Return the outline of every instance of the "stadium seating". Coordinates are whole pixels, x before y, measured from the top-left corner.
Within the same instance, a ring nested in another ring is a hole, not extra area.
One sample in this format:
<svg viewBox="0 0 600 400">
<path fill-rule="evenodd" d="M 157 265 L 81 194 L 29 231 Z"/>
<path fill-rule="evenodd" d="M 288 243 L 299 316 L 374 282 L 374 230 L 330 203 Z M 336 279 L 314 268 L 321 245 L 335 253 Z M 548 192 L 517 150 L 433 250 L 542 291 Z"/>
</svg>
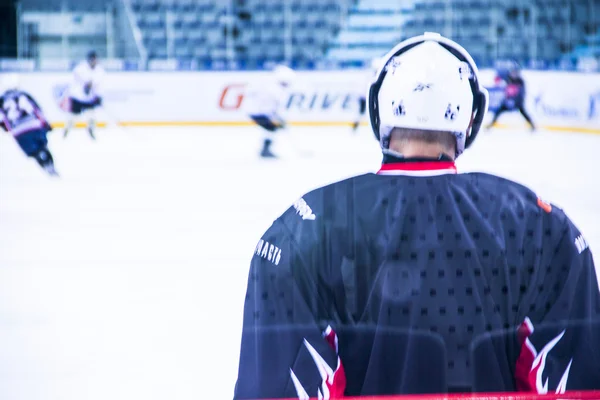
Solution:
<svg viewBox="0 0 600 400">
<path fill-rule="evenodd" d="M 347 62 L 351 60 L 359 60 L 366 61 L 382 55 L 402 38 L 402 27 L 410 10 L 400 4 L 404 2 L 389 0 L 379 0 L 377 1 L 360 1 L 350 11 L 346 24 L 328 51 L 327 56 L 338 61 Z"/>
<path fill-rule="evenodd" d="M 405 2 L 390 0 L 361 0 L 350 12 L 347 23 L 327 53 L 328 57 L 338 60 L 361 59 L 366 62 L 388 50 L 391 44 L 399 40 L 429 31 L 439 32 L 458 41 L 466 47 L 481 66 L 492 66 L 497 59 L 513 59 L 524 65 L 535 64 L 539 60 L 543 60 L 548 64 L 555 64 L 565 57 L 577 58 L 582 56 L 599 57 L 594 51 L 599 47 L 590 42 L 590 35 L 598 34 L 600 23 L 599 13 L 591 11 L 592 3 L 586 0 L 524 0 L 520 1 L 476 0 L 417 0 Z"/>
<path fill-rule="evenodd" d="M 23 10 L 32 10 L 40 12 L 46 11 L 51 12 L 61 11 L 61 10 L 73 12 L 88 12 L 105 11 L 108 2 L 92 0 L 20 0 Z"/>
<path fill-rule="evenodd" d="M 333 61 L 338 65 L 363 65 L 380 56 L 402 39 L 428 31 L 437 31 L 460 42 L 481 66 L 493 66 L 497 59 L 512 59 L 524 65 L 573 66 L 581 59 L 594 59 L 599 62 L 600 13 L 595 1 L 583 0 L 293 0 L 109 0 L 100 2 L 91 0 L 22 0 L 23 11 L 95 13 L 105 13 L 112 8 L 123 32 L 130 31 L 127 36 L 120 33 L 118 39 L 129 43 L 122 47 L 134 48 L 133 54 L 146 54 L 149 60 L 176 59 L 210 67 L 211 62 L 224 63 L 235 62 L 242 67 L 260 66 L 266 62 L 288 62 L 295 66 L 312 66 L 323 61 Z M 119 57 L 125 51 L 116 51 L 113 57 Z M 109 54 L 105 49 L 99 48 L 99 54 Z M 97 37 L 107 37 L 106 32 L 99 32 Z M 139 29 L 141 40 L 133 33 Z"/>
<path fill-rule="evenodd" d="M 297 0 L 292 2 L 252 0 L 236 2 L 229 7 L 226 3 L 214 0 L 132 0 L 132 8 L 143 37 L 143 41 L 150 59 L 165 58 L 199 59 L 203 61 L 207 57 L 214 61 L 238 60 L 247 63 L 255 63 L 262 60 L 279 61 L 286 61 L 298 64 L 322 57 L 327 47 L 340 28 L 343 18 L 343 11 L 352 0 L 301 1 Z"/>
</svg>

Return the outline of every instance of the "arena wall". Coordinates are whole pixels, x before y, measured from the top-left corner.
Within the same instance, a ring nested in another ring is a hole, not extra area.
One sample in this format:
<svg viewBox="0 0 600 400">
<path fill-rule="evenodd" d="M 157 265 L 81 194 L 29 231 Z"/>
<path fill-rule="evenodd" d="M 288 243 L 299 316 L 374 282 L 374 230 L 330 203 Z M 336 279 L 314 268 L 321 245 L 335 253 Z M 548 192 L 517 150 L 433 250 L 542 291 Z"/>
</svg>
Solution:
<svg viewBox="0 0 600 400">
<path fill-rule="evenodd" d="M 105 108 L 99 112 L 99 121 L 132 126 L 249 126 L 250 122 L 244 111 L 244 95 L 250 83 L 259 84 L 270 78 L 267 72 L 239 72 L 108 72 L 104 88 Z M 587 74 L 570 72 L 526 71 L 522 74 L 527 84 L 527 108 L 538 125 L 546 129 L 600 133 L 600 74 Z M 357 97 L 367 89 L 363 71 L 308 71 L 298 73 L 298 77 L 285 104 L 284 116 L 291 125 L 312 126 L 342 126 L 350 124 L 355 118 L 358 108 Z M 23 89 L 30 92 L 39 102 L 51 122 L 58 127 L 63 126 L 66 119 L 65 113 L 60 109 L 57 99 L 70 80 L 69 73 L 51 73 L 35 72 L 23 74 L 21 79 Z M 517 113 L 510 113 L 499 118 L 500 127 L 526 127 L 523 118 Z M 486 86 L 493 87 L 494 71 L 483 70 L 482 79 Z M 503 91 L 491 89 L 491 107 L 496 106 Z"/>
</svg>

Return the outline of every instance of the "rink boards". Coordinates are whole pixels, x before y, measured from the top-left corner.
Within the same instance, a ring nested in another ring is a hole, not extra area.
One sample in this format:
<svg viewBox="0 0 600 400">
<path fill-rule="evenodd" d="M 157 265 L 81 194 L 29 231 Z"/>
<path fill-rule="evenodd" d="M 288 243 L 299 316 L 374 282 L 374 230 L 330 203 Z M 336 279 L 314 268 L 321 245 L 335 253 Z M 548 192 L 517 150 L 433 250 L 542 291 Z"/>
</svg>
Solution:
<svg viewBox="0 0 600 400">
<path fill-rule="evenodd" d="M 108 73 L 103 86 L 105 105 L 98 120 L 106 123 L 133 126 L 247 126 L 251 124 L 244 110 L 245 97 L 250 84 L 259 86 L 269 81 L 269 72 L 114 72 Z M 594 133 L 600 133 L 600 74 L 542 71 L 524 71 L 523 76 L 527 84 L 526 107 L 537 124 L 545 129 Z M 354 121 L 358 112 L 358 97 L 366 93 L 368 79 L 362 71 L 350 70 L 346 71 L 321 71 L 299 72 L 285 103 L 283 114 L 292 126 L 340 126 L 347 125 Z M 38 100 L 54 126 L 63 126 L 67 116 L 59 107 L 56 97 L 70 81 L 69 73 L 31 73 L 22 75 L 22 86 Z M 501 116 L 500 126 L 519 127 L 525 126 L 522 118 L 517 112 Z M 486 86 L 493 88 L 494 70 L 483 70 L 482 80 Z M 498 102 L 501 91 L 492 89 L 490 99 L 492 105 Z"/>
</svg>

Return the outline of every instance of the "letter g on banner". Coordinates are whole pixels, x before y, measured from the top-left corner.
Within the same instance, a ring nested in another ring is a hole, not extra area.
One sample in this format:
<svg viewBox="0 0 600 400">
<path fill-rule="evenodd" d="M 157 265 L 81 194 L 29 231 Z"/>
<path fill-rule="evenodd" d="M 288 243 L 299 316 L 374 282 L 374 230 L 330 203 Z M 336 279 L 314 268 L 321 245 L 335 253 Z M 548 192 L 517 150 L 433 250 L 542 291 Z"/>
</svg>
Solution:
<svg viewBox="0 0 600 400">
<path fill-rule="evenodd" d="M 219 100 L 219 108 L 225 110 L 238 110 L 241 106 L 244 96 L 245 84 L 230 84 L 225 86 L 221 93 Z"/>
</svg>

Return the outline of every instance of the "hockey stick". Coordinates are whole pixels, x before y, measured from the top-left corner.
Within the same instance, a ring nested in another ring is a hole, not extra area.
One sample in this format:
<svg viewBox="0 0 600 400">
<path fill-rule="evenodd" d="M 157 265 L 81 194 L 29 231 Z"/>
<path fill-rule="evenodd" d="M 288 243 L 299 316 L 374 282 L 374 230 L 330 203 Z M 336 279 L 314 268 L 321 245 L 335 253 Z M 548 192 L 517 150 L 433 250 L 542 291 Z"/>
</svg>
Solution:
<svg viewBox="0 0 600 400">
<path fill-rule="evenodd" d="M 298 145 L 300 141 L 297 136 L 289 127 L 285 120 L 278 115 L 275 115 L 273 119 L 274 124 L 278 126 L 277 133 L 281 135 L 283 140 L 286 144 L 283 146 L 286 147 L 291 148 L 291 150 L 297 157 L 302 158 L 312 158 L 314 153 L 310 150 L 301 145 Z"/>
<path fill-rule="evenodd" d="M 122 129 L 126 127 L 120 120 L 120 118 L 117 118 L 113 112 L 112 112 L 103 104 L 101 108 L 110 121 L 108 121 L 112 126 L 117 128 Z"/>
<path fill-rule="evenodd" d="M 135 138 L 136 140 L 140 140 L 140 135 L 136 135 L 133 130 L 129 129 L 128 125 L 122 122 L 120 118 L 117 116 L 109 109 L 103 104 L 101 108 L 106 116 L 108 117 L 109 121 L 107 121 L 107 127 L 115 128 L 125 135 L 131 138 Z"/>
<path fill-rule="evenodd" d="M 302 142 L 302 138 L 298 138 L 298 133 L 291 130 L 285 124 L 285 127 L 277 131 L 282 133 L 282 138 L 285 144 L 284 147 L 290 148 L 292 153 L 299 158 L 308 159 L 314 157 L 314 152 L 306 147 L 302 144 L 299 143 Z"/>
</svg>

